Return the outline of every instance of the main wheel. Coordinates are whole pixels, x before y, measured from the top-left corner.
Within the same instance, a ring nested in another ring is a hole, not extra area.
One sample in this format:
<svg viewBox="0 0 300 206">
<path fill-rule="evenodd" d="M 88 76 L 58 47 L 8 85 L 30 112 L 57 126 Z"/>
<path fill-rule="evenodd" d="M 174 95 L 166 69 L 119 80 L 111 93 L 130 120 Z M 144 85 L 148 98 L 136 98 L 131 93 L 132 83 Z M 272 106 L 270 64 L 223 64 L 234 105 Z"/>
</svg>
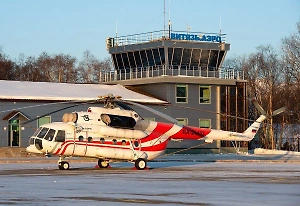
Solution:
<svg viewBox="0 0 300 206">
<path fill-rule="evenodd" d="M 98 166 L 101 168 L 107 168 L 109 166 L 109 162 L 106 161 L 102 159 L 99 159 L 98 162 Z"/>
<path fill-rule="evenodd" d="M 61 161 L 63 162 L 59 162 L 58 167 L 60 170 L 68 170 L 69 168 L 69 163 L 65 161 Z"/>
<path fill-rule="evenodd" d="M 145 160 L 142 158 L 138 158 L 135 162 L 135 167 L 139 170 L 144 170 L 145 169 L 147 165 L 146 160 Z"/>
</svg>

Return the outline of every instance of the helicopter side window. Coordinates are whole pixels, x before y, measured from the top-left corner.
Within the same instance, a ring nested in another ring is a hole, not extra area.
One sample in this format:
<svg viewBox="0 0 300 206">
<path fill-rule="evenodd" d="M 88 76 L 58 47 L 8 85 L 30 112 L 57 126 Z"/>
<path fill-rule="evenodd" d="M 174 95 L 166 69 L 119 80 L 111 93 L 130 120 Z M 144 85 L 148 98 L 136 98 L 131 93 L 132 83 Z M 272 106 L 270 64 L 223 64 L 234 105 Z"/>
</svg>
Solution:
<svg viewBox="0 0 300 206">
<path fill-rule="evenodd" d="M 103 138 L 104 137 L 100 138 L 100 143 L 103 144 L 105 143 L 105 139 Z"/>
<path fill-rule="evenodd" d="M 78 138 L 80 142 L 82 142 L 84 138 L 81 134 Z"/>
<path fill-rule="evenodd" d="M 54 129 L 50 129 L 44 138 L 45 139 L 49 141 L 52 141 L 55 133 L 56 131 Z"/>
<path fill-rule="evenodd" d="M 43 138 L 49 129 L 50 128 L 42 128 L 42 129 L 37 136 L 37 137 L 42 138 Z"/>
<path fill-rule="evenodd" d="M 121 142 L 122 145 L 126 145 L 126 140 L 122 140 L 122 144 Z"/>
<path fill-rule="evenodd" d="M 93 137 L 92 139 L 92 137 L 88 137 L 88 142 L 92 142 Z"/>
<path fill-rule="evenodd" d="M 113 145 L 117 145 L 117 140 L 115 139 L 113 139 L 112 142 Z"/>
<path fill-rule="evenodd" d="M 64 142 L 65 140 L 65 131 L 63 130 L 58 130 L 55 140 L 57 142 Z"/>
</svg>

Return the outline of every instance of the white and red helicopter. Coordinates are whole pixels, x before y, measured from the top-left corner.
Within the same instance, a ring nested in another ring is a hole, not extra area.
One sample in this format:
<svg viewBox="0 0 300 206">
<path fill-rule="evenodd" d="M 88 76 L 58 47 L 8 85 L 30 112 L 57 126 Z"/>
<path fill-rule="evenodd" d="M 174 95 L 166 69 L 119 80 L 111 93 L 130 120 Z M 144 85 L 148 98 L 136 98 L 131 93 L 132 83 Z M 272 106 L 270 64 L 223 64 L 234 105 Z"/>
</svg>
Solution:
<svg viewBox="0 0 300 206">
<path fill-rule="evenodd" d="M 56 122 L 45 124 L 37 129 L 30 139 L 30 145 L 25 149 L 30 153 L 43 153 L 49 155 L 55 155 L 59 156 L 58 167 L 61 170 L 66 170 L 70 167 L 68 162 L 63 159 L 66 157 L 85 157 L 98 159 L 98 166 L 101 168 L 107 168 L 111 162 L 125 161 L 134 163 L 137 170 L 144 170 L 147 166 L 147 161 L 152 160 L 163 154 L 166 149 L 169 140 L 205 140 L 205 142 L 212 142 L 216 140 L 243 141 L 248 141 L 252 140 L 259 129 L 261 124 L 266 118 L 266 114 L 262 114 L 251 126 L 242 133 L 189 126 L 176 124 L 176 120 L 162 113 L 140 104 L 123 100 L 118 96 L 109 95 L 98 98 L 105 101 L 104 107 L 90 107 L 86 111 L 63 114 L 62 122 Z M 138 106 L 148 110 L 172 122 L 173 123 L 165 123 L 146 120 L 130 108 L 126 103 Z M 284 109 L 282 108 L 275 111 L 276 114 L 281 113 Z"/>
</svg>

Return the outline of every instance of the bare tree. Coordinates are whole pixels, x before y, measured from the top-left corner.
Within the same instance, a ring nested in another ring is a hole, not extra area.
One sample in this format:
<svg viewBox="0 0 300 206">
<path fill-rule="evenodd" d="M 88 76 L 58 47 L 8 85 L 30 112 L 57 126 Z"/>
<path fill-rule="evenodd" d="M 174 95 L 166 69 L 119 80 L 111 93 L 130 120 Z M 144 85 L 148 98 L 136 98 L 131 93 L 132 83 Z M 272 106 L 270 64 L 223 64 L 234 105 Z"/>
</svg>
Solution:
<svg viewBox="0 0 300 206">
<path fill-rule="evenodd" d="M 299 129 L 300 115 L 300 55 L 300 20 L 297 24 L 297 31 L 289 36 L 282 39 L 282 56 L 284 64 L 284 71 L 285 77 L 284 92 L 282 93 L 282 97 L 286 102 L 288 107 L 288 111 L 285 115 L 285 126 L 288 132 L 285 137 L 286 137 L 286 141 L 284 145 L 284 149 L 290 150 L 292 145 L 296 142 L 297 146 L 297 150 L 299 150 L 299 135 L 300 127 Z"/>
<path fill-rule="evenodd" d="M 45 52 L 43 52 L 38 58 L 36 61 L 36 66 L 39 70 L 39 72 L 37 73 L 39 76 L 39 81 L 46 82 L 55 82 L 55 80 L 53 76 L 53 72 L 51 70 L 53 63 L 51 57 Z"/>
<path fill-rule="evenodd" d="M 52 68 L 53 74 L 55 77 L 55 82 L 75 83 L 76 83 L 77 79 L 77 73 L 75 65 L 76 61 L 76 58 L 69 56 L 71 55 L 66 55 L 60 54 L 59 55 L 55 55 L 52 60 L 53 62 Z"/>
<path fill-rule="evenodd" d="M 284 62 L 285 78 L 285 99 L 290 102 L 289 107 L 289 118 L 292 118 L 290 123 L 300 122 L 300 66 L 300 21 L 297 24 L 297 32 L 293 34 L 289 37 L 284 38 L 282 41 L 283 58 Z"/>
<path fill-rule="evenodd" d="M 242 62 L 242 67 L 245 73 L 245 77 L 249 83 L 249 99 L 256 99 L 265 109 L 269 118 L 267 120 L 267 124 L 264 124 L 263 131 L 263 138 L 261 139 L 263 144 L 266 148 L 275 149 L 274 130 L 273 132 L 274 124 L 272 114 L 274 108 L 278 108 L 285 103 L 280 99 L 281 87 L 283 81 L 282 68 L 281 60 L 278 57 L 278 55 L 271 46 L 261 46 L 257 48 L 257 52 L 252 54 Z"/>
<path fill-rule="evenodd" d="M 1 47 L 0 49 L 0 79 L 3 80 L 16 80 L 15 78 L 15 74 L 16 64 L 12 61 L 11 61 L 7 55 L 3 53 Z"/>
<path fill-rule="evenodd" d="M 83 60 L 79 62 L 78 70 L 79 76 L 79 83 L 99 83 L 101 78 L 101 72 L 110 70 L 111 66 L 110 65 L 110 60 L 108 59 L 101 61 L 95 58 L 96 57 L 89 52 L 90 51 L 85 51 L 83 55 Z"/>
</svg>

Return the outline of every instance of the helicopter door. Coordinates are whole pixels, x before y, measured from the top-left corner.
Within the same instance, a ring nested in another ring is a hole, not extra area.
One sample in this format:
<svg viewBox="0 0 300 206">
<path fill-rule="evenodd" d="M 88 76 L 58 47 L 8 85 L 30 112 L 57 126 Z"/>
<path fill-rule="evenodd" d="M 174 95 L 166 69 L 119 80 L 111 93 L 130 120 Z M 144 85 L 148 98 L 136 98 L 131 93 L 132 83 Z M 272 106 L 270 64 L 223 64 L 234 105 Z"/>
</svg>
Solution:
<svg viewBox="0 0 300 206">
<path fill-rule="evenodd" d="M 56 142 L 60 148 L 59 150 L 61 151 L 62 150 L 62 146 L 63 144 L 61 143 L 65 142 L 65 130 L 58 130 L 54 140 L 54 142 Z"/>
<path fill-rule="evenodd" d="M 88 137 L 88 133 L 87 131 L 85 137 L 86 135 L 86 143 L 84 153 L 84 157 L 86 155 L 88 148 L 88 142 L 90 142 L 90 137 Z"/>
</svg>

